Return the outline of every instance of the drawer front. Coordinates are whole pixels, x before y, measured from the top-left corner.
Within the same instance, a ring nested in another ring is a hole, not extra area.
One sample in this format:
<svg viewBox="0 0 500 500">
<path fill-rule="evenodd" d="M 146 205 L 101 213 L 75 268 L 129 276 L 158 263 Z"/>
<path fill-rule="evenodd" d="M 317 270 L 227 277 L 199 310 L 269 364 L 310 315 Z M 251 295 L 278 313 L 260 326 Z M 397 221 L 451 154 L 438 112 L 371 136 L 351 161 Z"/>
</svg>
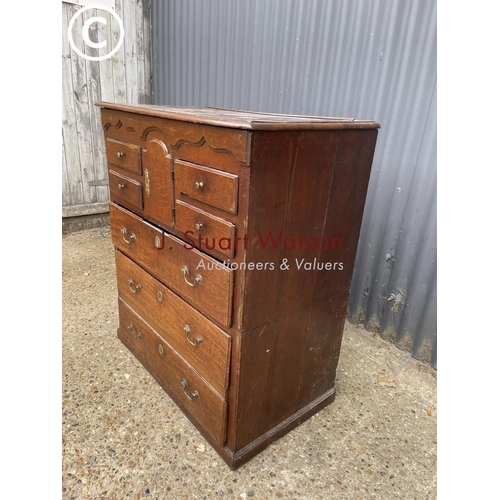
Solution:
<svg viewBox="0 0 500 500">
<path fill-rule="evenodd" d="M 214 250 L 230 257 L 234 257 L 235 235 L 235 225 L 200 209 L 194 207 L 186 203 L 176 200 L 176 228 L 184 232 L 184 237 L 187 243 L 210 252 Z"/>
<path fill-rule="evenodd" d="M 184 411 L 191 415 L 199 424 L 221 444 L 225 442 L 227 411 L 226 401 L 197 374 L 187 362 L 142 319 L 130 308 L 123 301 L 119 301 L 120 326 L 118 332 L 118 337 L 155 378 L 180 407 Z"/>
<path fill-rule="evenodd" d="M 176 160 L 174 165 L 176 196 L 184 195 L 207 204 L 221 209 L 234 214 L 237 214 L 238 186 L 238 176 L 210 168 Z"/>
<path fill-rule="evenodd" d="M 112 166 L 117 167 L 138 175 L 142 175 L 141 154 L 141 149 L 139 146 L 108 138 L 106 141 L 106 150 L 108 166 Z"/>
<path fill-rule="evenodd" d="M 228 383 L 231 337 L 193 308 L 144 270 L 120 252 L 116 252 L 117 279 L 119 296 L 127 302 L 134 310 L 139 311 L 141 315 L 155 330 L 162 337 L 181 355 L 224 397 Z"/>
<path fill-rule="evenodd" d="M 109 172 L 109 183 L 111 199 L 118 202 L 122 202 L 142 210 L 143 208 L 142 184 L 132 179 L 111 170 Z"/>
<path fill-rule="evenodd" d="M 214 259 L 195 249 L 188 249 L 186 243 L 151 225 L 129 211 L 110 203 L 110 210 L 111 232 L 114 245 L 201 312 L 223 326 L 229 326 L 231 321 L 233 282 L 233 271 L 224 266 Z"/>
</svg>

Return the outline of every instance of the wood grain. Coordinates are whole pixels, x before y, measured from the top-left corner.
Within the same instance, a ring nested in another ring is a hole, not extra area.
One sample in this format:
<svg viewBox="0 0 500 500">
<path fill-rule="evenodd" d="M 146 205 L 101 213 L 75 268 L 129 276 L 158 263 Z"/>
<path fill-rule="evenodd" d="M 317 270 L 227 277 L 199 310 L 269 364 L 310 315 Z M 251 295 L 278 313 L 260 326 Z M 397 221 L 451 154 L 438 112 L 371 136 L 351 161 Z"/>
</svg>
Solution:
<svg viewBox="0 0 500 500">
<path fill-rule="evenodd" d="M 115 201 L 123 203 L 128 206 L 134 208 L 143 209 L 143 193 L 142 184 L 131 178 L 111 170 L 109 172 L 109 185 L 111 198 Z"/>
<path fill-rule="evenodd" d="M 118 168 L 138 175 L 142 175 L 141 148 L 136 145 L 108 138 L 106 141 L 106 153 L 108 168 Z"/>
<path fill-rule="evenodd" d="M 350 284 L 375 145 L 378 124 L 338 119 L 296 117 L 209 109 L 200 110 L 112 105 L 102 111 L 105 137 L 141 147 L 143 176 L 129 172 L 130 179 L 143 186 L 144 210 L 134 207 L 129 200 L 115 198 L 123 205 L 110 203 L 111 234 L 116 250 L 119 295 L 128 305 L 120 301 L 120 316 L 148 331 L 149 347 L 131 337 L 125 340 L 125 324 L 119 328 L 121 337 L 231 467 L 238 467 L 279 437 L 334 399 L 335 381 Z M 185 371 L 188 394 L 199 384 L 220 397 L 209 404 L 211 414 L 187 399 L 183 387 L 172 381 Z M 159 340 L 176 375 L 172 380 L 151 345 Z M 234 245 L 213 250 L 203 239 L 234 241 L 241 239 L 246 243 L 233 254 Z M 193 345 L 188 341 L 203 336 L 203 342 Z M 175 210 L 170 221 L 165 215 L 172 206 Z M 205 191 L 195 188 L 195 182 L 203 182 Z M 146 196 L 146 169 L 150 192 Z M 232 271 L 220 261 L 236 266 Z M 153 185 L 159 189 L 153 197 Z M 204 238 L 197 244 L 198 233 Z"/>
<path fill-rule="evenodd" d="M 247 130 L 336 130 L 351 129 L 375 129 L 381 127 L 376 121 L 360 120 L 349 118 L 325 117 L 298 115 L 291 115 L 223 109 L 225 108 L 204 107 L 200 108 L 157 105 L 142 106 L 105 102 L 101 102 L 96 105 L 111 109 L 166 119 L 238 129 Z"/>
<path fill-rule="evenodd" d="M 115 246 L 143 267 L 172 290 L 213 320 L 223 326 L 229 326 L 231 320 L 233 272 L 214 259 L 194 249 L 187 249 L 186 243 L 144 221 L 130 212 L 110 202 L 110 215 L 112 240 Z M 130 243 L 125 242 L 122 231 L 125 227 L 127 235 L 134 234 L 136 239 Z M 202 283 L 191 287 L 186 280 L 192 283 L 197 275 L 202 276 Z M 161 248 L 156 248 L 154 240 L 158 237 L 162 243 Z M 188 271 L 187 277 L 182 271 L 183 267 L 187 267 Z"/>
<path fill-rule="evenodd" d="M 197 208 L 187 203 L 177 200 L 175 204 L 176 213 L 176 228 L 184 233 L 183 238 L 186 242 L 193 246 L 200 248 L 210 254 L 217 256 L 221 254 L 225 255 L 229 257 L 233 257 L 235 252 L 235 225 L 208 212 Z"/>
<path fill-rule="evenodd" d="M 168 228 L 174 227 L 174 219 L 173 210 L 174 206 L 173 191 L 172 168 L 172 159 L 165 144 L 159 139 L 153 138 L 147 141 L 143 153 L 143 166 L 144 164 L 143 180 L 145 188 L 144 205 L 146 215 L 154 221 L 157 221 Z"/>
<path fill-rule="evenodd" d="M 339 135 L 339 152 L 334 168 L 330 196 L 331 201 L 328 205 L 322 236 L 329 240 L 333 237 L 339 237 L 342 243 L 341 248 L 331 249 L 321 252 L 323 260 L 332 262 L 336 261 L 344 263 L 342 272 L 326 271 L 317 273 L 304 352 L 302 376 L 300 384 L 299 405 L 305 403 L 333 386 L 338 362 L 351 282 L 369 179 L 377 135 L 377 130 L 371 131 L 346 131 Z"/>
<path fill-rule="evenodd" d="M 182 200 L 183 195 L 234 214 L 237 214 L 238 186 L 238 176 L 213 169 L 190 163 L 181 161 L 176 161 L 174 165 L 175 178 L 176 198 Z M 201 183 L 203 187 L 199 187 Z"/>
<path fill-rule="evenodd" d="M 107 137 L 132 143 L 145 140 L 151 132 L 156 137 L 166 144 L 171 155 L 176 158 L 217 168 L 236 173 L 241 165 L 248 165 L 248 146 L 251 133 L 235 129 L 226 129 L 205 125 L 168 120 L 164 120 L 105 108 L 101 113 L 102 123 Z"/>
<path fill-rule="evenodd" d="M 138 315 L 121 300 L 119 306 L 120 316 L 119 338 L 148 370 L 171 396 L 175 396 L 175 401 L 180 405 L 184 412 L 191 414 L 221 445 L 225 439 L 227 405 L 223 398 L 200 377 L 187 362 Z M 192 395 L 196 391 L 198 395 L 190 400 L 186 394 Z M 184 379 L 187 384 L 185 389 L 181 383 Z"/>
<path fill-rule="evenodd" d="M 153 327 L 158 334 L 192 365 L 196 367 L 196 371 L 225 398 L 228 383 L 231 337 L 198 312 L 143 269 L 120 252 L 116 251 L 116 258 L 118 293 L 135 310 L 141 312 L 141 316 Z M 141 285 L 139 292 L 130 286 L 129 280 Z M 189 339 L 197 345 L 193 345 L 188 342 L 185 327 L 189 327 Z M 201 343 L 195 342 L 197 338 L 201 338 Z"/>
</svg>

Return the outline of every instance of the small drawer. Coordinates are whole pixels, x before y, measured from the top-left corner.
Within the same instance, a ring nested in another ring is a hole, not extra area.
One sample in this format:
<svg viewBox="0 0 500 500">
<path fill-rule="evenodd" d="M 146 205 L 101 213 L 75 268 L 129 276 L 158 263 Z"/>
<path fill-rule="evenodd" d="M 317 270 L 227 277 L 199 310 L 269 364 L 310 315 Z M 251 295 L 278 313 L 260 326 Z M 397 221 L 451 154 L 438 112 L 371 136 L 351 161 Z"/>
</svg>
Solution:
<svg viewBox="0 0 500 500">
<path fill-rule="evenodd" d="M 238 190 L 238 176 L 210 168 L 176 160 L 174 164 L 176 196 L 178 198 L 183 195 L 234 214 L 237 214 Z"/>
<path fill-rule="evenodd" d="M 124 202 L 129 205 L 136 207 L 142 210 L 143 208 L 143 203 L 142 184 L 132 179 L 111 170 L 109 172 L 109 185 L 111 198 L 113 201 Z"/>
<path fill-rule="evenodd" d="M 211 214 L 176 199 L 176 228 L 184 232 L 184 238 L 189 245 L 196 246 L 209 252 L 216 251 L 230 257 L 234 257 L 235 235 L 235 225 Z"/>
<path fill-rule="evenodd" d="M 226 434 L 227 402 L 197 374 L 192 367 L 139 316 L 122 301 L 119 301 L 120 321 L 118 332 L 119 338 L 160 384 L 163 388 L 181 408 L 185 412 L 196 421 L 220 444 L 224 443 Z"/>
<path fill-rule="evenodd" d="M 228 384 L 230 356 L 231 337 L 180 298 L 143 269 L 121 253 L 117 251 L 116 256 L 117 277 L 119 297 L 126 301 L 134 310 L 139 311 L 141 315 L 156 331 L 163 338 L 197 370 L 221 395 L 225 396 Z"/>
<path fill-rule="evenodd" d="M 233 279 L 233 271 L 209 256 L 189 246 L 184 242 L 146 222 L 127 210 L 110 202 L 111 233 L 113 244 L 120 250 L 204 314 L 223 326 L 230 326 L 232 307 Z"/>
<path fill-rule="evenodd" d="M 106 150 L 108 165 L 109 167 L 113 166 L 130 172 L 138 175 L 142 175 L 141 153 L 141 149 L 139 146 L 108 138 L 106 140 Z"/>
</svg>

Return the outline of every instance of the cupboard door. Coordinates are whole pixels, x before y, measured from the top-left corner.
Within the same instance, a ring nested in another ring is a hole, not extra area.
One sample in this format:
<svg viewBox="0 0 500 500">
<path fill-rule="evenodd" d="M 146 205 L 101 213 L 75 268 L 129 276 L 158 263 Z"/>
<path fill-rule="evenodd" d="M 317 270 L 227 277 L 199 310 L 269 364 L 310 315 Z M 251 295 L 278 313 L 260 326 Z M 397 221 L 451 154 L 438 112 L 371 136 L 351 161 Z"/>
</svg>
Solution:
<svg viewBox="0 0 500 500">
<path fill-rule="evenodd" d="M 172 159 L 165 144 L 160 139 L 153 139 L 147 142 L 142 156 L 144 193 L 144 209 L 147 214 L 158 222 L 170 227 L 174 227 L 173 209 Z"/>
</svg>

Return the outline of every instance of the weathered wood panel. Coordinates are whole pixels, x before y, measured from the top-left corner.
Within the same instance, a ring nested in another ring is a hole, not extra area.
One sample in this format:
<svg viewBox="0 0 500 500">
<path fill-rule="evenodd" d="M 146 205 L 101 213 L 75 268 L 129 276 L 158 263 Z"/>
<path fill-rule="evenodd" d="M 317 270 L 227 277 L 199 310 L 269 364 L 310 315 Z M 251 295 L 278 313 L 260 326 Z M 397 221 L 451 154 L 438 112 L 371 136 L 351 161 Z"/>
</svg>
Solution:
<svg viewBox="0 0 500 500">
<path fill-rule="evenodd" d="M 62 2 L 62 87 L 63 91 L 62 108 L 62 217 L 106 212 L 109 198 L 104 144 L 99 111 L 93 104 L 99 100 L 128 103 L 152 103 L 150 47 L 150 25 L 149 20 L 150 0 L 115 0 L 115 11 L 123 21 L 125 32 L 124 44 L 111 58 L 100 61 L 90 61 L 81 57 L 71 49 L 67 34 L 69 21 L 82 6 Z M 82 28 L 85 21 L 95 16 L 105 17 L 107 24 L 96 23 L 90 27 L 89 36 L 92 41 L 99 42 L 105 40 L 114 47 L 119 37 L 118 27 L 108 12 L 94 9 L 85 12 L 78 18 L 72 31 L 76 46 L 87 55 L 98 56 L 109 52 L 109 48 L 98 49 L 85 46 L 82 37 Z"/>
</svg>

